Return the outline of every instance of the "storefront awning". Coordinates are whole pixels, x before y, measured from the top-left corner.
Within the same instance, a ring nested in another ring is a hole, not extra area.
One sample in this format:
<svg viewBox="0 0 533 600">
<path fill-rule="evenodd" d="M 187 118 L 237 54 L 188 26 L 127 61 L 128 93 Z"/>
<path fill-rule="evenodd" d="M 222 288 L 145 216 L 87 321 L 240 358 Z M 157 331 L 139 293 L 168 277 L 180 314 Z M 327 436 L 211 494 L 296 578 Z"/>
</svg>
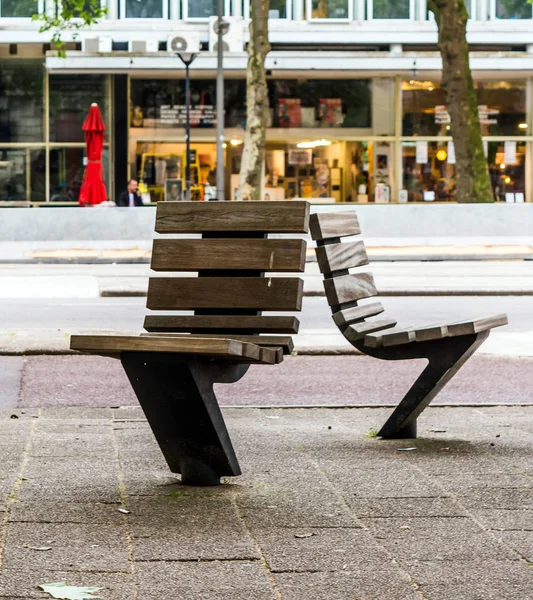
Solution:
<svg viewBox="0 0 533 600">
<path fill-rule="evenodd" d="M 322 51 L 318 52 L 304 51 L 272 51 L 266 58 L 266 69 L 285 73 L 306 71 L 323 72 L 331 76 L 331 72 L 361 72 L 368 76 L 379 75 L 411 74 L 415 69 L 417 73 L 441 72 L 442 62 L 438 52 L 397 54 L 386 52 Z M 70 51 L 65 58 L 59 58 L 55 52 L 48 52 L 45 61 L 46 69 L 51 72 L 97 72 L 130 74 L 152 72 L 179 72 L 184 70 L 183 64 L 177 57 L 165 52 L 140 55 L 126 52 L 114 52 L 107 54 L 90 54 L 82 52 Z M 520 72 L 520 76 L 533 75 L 533 53 L 496 53 L 471 53 L 470 63 L 473 71 L 482 73 L 486 76 L 491 73 L 498 77 L 510 72 Z M 245 72 L 248 57 L 244 52 L 227 54 L 224 58 L 224 68 L 226 72 Z M 201 52 L 190 68 L 195 71 L 215 71 L 217 62 L 216 53 Z"/>
</svg>

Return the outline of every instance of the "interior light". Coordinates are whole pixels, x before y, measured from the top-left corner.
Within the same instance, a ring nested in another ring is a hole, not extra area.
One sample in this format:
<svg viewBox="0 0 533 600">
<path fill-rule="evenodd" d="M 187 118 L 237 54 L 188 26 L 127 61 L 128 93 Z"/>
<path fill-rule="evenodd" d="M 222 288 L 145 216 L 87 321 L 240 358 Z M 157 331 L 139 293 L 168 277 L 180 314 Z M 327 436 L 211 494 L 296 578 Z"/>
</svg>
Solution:
<svg viewBox="0 0 533 600">
<path fill-rule="evenodd" d="M 437 159 L 440 161 L 445 161 L 447 157 L 447 154 L 446 150 L 442 149 L 440 149 L 436 154 Z"/>
<path fill-rule="evenodd" d="M 524 130 L 528 128 L 528 124 L 526 123 L 520 123 L 518 126 L 519 129 L 523 129 Z"/>
<path fill-rule="evenodd" d="M 223 148 L 227 148 L 227 143 L 223 143 L 222 146 Z"/>
<path fill-rule="evenodd" d="M 330 146 L 333 142 L 323 139 L 320 140 L 302 141 L 297 144 L 297 147 L 301 149 L 307 149 L 319 147 Z"/>
<path fill-rule="evenodd" d="M 506 184 L 510 184 L 511 182 L 511 178 L 508 176 L 507 175 L 504 179 L 504 181 Z"/>
<path fill-rule="evenodd" d="M 242 140 L 235 139 L 231 139 L 230 142 L 230 144 L 234 147 L 244 144 Z"/>
<path fill-rule="evenodd" d="M 451 126 L 449 125 L 448 126 L 447 124 L 446 129 L 448 132 L 451 128 Z"/>
<path fill-rule="evenodd" d="M 505 163 L 501 163 L 500 165 L 500 169 L 503 170 L 507 169 L 506 168 L 506 164 Z"/>
<path fill-rule="evenodd" d="M 430 91 L 434 91 L 434 87 L 430 87 L 429 86 L 428 91 L 432 92 Z"/>
</svg>

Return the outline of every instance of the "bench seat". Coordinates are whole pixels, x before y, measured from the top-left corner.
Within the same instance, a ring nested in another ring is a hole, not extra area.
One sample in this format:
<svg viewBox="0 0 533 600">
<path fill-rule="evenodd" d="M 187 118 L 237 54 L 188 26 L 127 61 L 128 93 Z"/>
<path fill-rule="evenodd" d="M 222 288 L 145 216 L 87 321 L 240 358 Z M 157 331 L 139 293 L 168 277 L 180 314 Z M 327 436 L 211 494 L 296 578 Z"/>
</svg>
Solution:
<svg viewBox="0 0 533 600">
<path fill-rule="evenodd" d="M 474 320 L 459 321 L 445 325 L 433 325 L 416 328 L 415 327 L 398 329 L 391 329 L 384 332 L 368 334 L 364 338 L 364 346 L 371 348 L 377 348 L 397 346 L 418 342 L 423 342 L 466 335 L 471 335 L 490 330 L 496 327 L 507 325 L 508 321 L 507 315 L 501 314 L 495 316 Z"/>
<path fill-rule="evenodd" d="M 195 355 L 245 363 L 276 364 L 282 361 L 282 349 L 265 347 L 242 341 L 219 337 L 203 337 L 159 335 L 133 335 L 72 335 L 71 340 L 71 348 L 78 351 L 109 356 L 118 356 L 124 352 L 146 352 L 171 353 L 185 355 Z"/>
</svg>

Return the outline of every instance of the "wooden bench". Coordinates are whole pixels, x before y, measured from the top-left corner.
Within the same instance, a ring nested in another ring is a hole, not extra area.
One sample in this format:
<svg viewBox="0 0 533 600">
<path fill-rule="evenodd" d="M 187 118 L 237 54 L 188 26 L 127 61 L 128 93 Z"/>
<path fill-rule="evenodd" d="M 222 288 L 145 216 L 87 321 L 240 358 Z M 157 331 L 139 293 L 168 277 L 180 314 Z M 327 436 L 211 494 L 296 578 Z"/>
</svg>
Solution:
<svg viewBox="0 0 533 600">
<path fill-rule="evenodd" d="M 317 243 L 316 254 L 320 270 L 324 275 L 324 287 L 334 320 L 346 339 L 362 353 L 384 360 L 398 360 L 424 358 L 430 362 L 378 433 L 383 438 L 416 438 L 416 419 L 473 354 L 488 336 L 492 328 L 507 324 L 507 316 L 503 314 L 488 318 L 445 324 L 397 329 L 395 320 L 387 317 L 376 317 L 385 311 L 380 302 L 364 302 L 378 295 L 371 273 L 350 273 L 349 270 L 369 264 L 364 243 L 360 240 L 342 242 L 342 238 L 359 235 L 361 231 L 355 211 L 315 214 L 311 216 L 310 225 L 312 237 Z"/>
<path fill-rule="evenodd" d="M 201 234 L 201 236 L 154 240 L 151 267 L 155 271 L 192 273 L 196 276 L 153 277 L 149 282 L 147 308 L 156 311 L 193 311 L 188 313 L 156 314 L 145 317 L 144 328 L 149 333 L 137 335 L 76 335 L 71 337 L 71 348 L 82 352 L 119 357 L 171 470 L 181 474 L 183 483 L 194 485 L 216 485 L 222 476 L 235 476 L 241 473 L 213 388 L 215 383 L 233 383 L 242 378 L 251 364 L 276 365 L 293 349 L 290 333 L 298 333 L 299 321 L 294 316 L 262 315 L 262 311 L 301 311 L 304 281 L 298 277 L 264 277 L 267 272 L 304 272 L 307 243 L 294 237 L 267 239 L 268 234 L 308 233 L 309 206 L 307 202 L 291 201 L 287 202 L 211 202 L 201 203 L 167 202 L 157 205 L 156 232 L 163 234 Z"/>
</svg>

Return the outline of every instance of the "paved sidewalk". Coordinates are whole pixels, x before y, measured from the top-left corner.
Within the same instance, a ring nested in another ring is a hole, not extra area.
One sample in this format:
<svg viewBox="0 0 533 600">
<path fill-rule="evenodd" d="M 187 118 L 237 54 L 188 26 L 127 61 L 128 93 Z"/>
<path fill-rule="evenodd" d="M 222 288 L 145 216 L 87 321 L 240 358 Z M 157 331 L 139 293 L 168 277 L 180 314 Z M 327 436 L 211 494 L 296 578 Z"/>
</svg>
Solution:
<svg viewBox="0 0 533 600">
<path fill-rule="evenodd" d="M 0 531 L 0 598 L 17 599 L 51 598 L 37 587 L 47 581 L 102 588 L 96 595 L 104 600 L 382 600 L 530 600 L 533 596 L 533 407 L 427 409 L 419 421 L 421 439 L 414 441 L 381 441 L 364 435 L 383 421 L 388 411 L 382 409 L 298 410 L 228 409 L 224 411 L 244 475 L 215 488 L 182 487 L 170 473 L 139 408 L 99 409 L 59 408 L 0 411 L 2 458 L 0 472 L 3 525 Z"/>
<path fill-rule="evenodd" d="M 533 295 L 533 261 L 502 261 L 374 262 L 357 271 L 372 271 L 379 293 L 384 296 L 501 295 Z M 40 265 L 0 264 L 0 298 L 94 298 L 100 296 L 147 296 L 148 278 L 166 275 L 152 272 L 147 264 L 71 265 L 58 265 L 48 264 Z M 307 262 L 305 273 L 301 275 L 304 281 L 304 294 L 309 296 L 324 295 L 323 280 L 316 262 Z M 272 274 L 279 277 L 285 274 Z"/>
</svg>

